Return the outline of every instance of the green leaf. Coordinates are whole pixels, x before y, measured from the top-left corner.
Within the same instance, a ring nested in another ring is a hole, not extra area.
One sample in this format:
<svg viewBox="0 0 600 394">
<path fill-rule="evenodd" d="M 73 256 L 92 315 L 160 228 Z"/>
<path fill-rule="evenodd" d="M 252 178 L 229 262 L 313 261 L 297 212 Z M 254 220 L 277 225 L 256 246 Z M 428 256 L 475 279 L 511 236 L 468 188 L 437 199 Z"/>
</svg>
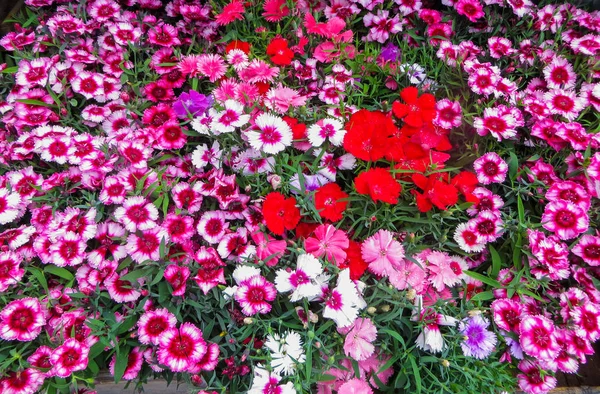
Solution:
<svg viewBox="0 0 600 394">
<path fill-rule="evenodd" d="M 525 223 L 525 216 L 523 203 L 519 194 L 517 197 L 517 200 L 518 213 L 519 223 L 521 223 L 521 224 Z"/>
<path fill-rule="evenodd" d="M 492 261 L 492 269 L 491 276 L 496 278 L 502 266 L 501 262 L 502 263 L 500 256 L 496 250 L 492 245 L 489 245 L 489 250 L 491 255 Z"/>
<path fill-rule="evenodd" d="M 411 356 L 409 359 L 413 372 L 414 377 L 415 379 L 416 387 L 417 391 L 415 392 L 420 393 L 422 390 L 422 384 L 419 369 L 416 363 L 415 358 Z"/>
<path fill-rule="evenodd" d="M 40 269 L 36 267 L 31 266 L 27 267 L 27 269 L 36 279 L 44 289 L 47 294 L 49 291 L 47 281 L 41 269 Z"/>
<path fill-rule="evenodd" d="M 478 293 L 472 297 L 471 298 L 470 300 L 474 302 L 477 301 L 485 301 L 493 299 L 495 297 L 492 291 L 486 291 L 484 292 Z"/>
<path fill-rule="evenodd" d="M 73 274 L 64 268 L 55 266 L 53 265 L 48 265 L 44 268 L 44 272 L 46 272 L 60 277 L 69 281 L 73 280 L 74 278 Z"/>
<path fill-rule="evenodd" d="M 516 154 L 512 151 L 510 153 L 510 158 L 508 163 L 509 169 L 509 176 L 511 180 L 517 179 L 516 178 L 518 170 L 518 158 Z"/>
<path fill-rule="evenodd" d="M 123 276 L 119 278 L 120 280 L 133 282 L 140 278 L 148 275 L 149 271 L 148 269 L 143 269 L 141 270 L 137 270 L 130 272 Z"/>
<path fill-rule="evenodd" d="M 495 288 L 502 288 L 502 287 L 501 283 L 496 280 L 490 278 L 486 276 L 472 271 L 467 270 L 466 269 L 465 274 L 486 284 Z"/>
<path fill-rule="evenodd" d="M 18 70 L 18 66 L 14 66 L 10 67 L 5 68 L 7 69 L 2 70 L 2 73 L 7 74 L 13 74 L 17 72 Z"/>
<path fill-rule="evenodd" d="M 115 365 L 114 372 L 114 379 L 116 383 L 120 382 L 126 369 L 128 363 L 129 349 L 117 348 Z"/>
<path fill-rule="evenodd" d="M 18 99 L 15 101 L 31 105 L 34 105 L 48 107 L 53 108 L 57 107 L 55 105 L 46 103 L 39 100 L 31 99 Z"/>
</svg>

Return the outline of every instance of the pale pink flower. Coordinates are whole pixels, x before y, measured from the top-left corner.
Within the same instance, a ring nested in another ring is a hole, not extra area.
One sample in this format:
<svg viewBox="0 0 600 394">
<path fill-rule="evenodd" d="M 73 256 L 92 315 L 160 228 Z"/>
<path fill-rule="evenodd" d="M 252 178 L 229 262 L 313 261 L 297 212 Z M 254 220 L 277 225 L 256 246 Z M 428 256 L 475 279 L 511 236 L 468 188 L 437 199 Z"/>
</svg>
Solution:
<svg viewBox="0 0 600 394">
<path fill-rule="evenodd" d="M 369 270 L 375 274 L 381 276 L 387 276 L 394 272 L 393 264 L 400 264 L 405 255 L 403 246 L 395 239 L 392 232 L 385 230 L 379 230 L 376 234 L 366 239 L 363 243 L 361 249 L 362 257 L 369 265 Z"/>
<path fill-rule="evenodd" d="M 268 108 L 281 114 L 285 114 L 291 107 L 297 107 L 304 106 L 307 100 L 307 96 L 303 96 L 298 92 L 290 88 L 279 85 L 278 87 L 270 89 L 266 94 L 264 102 Z"/>
<path fill-rule="evenodd" d="M 358 318 L 354 323 L 353 327 L 346 335 L 344 346 L 344 351 L 346 355 L 358 361 L 365 360 L 374 353 L 375 348 L 372 342 L 376 339 L 377 333 L 377 329 L 370 319 L 366 318 Z"/>
</svg>

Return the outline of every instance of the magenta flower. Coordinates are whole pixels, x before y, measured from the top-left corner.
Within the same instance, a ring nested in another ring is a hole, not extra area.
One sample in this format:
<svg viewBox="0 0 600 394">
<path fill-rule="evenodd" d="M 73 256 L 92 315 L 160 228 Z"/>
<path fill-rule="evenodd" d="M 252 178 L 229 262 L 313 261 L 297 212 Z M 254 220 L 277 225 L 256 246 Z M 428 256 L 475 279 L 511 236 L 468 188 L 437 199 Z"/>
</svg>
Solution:
<svg viewBox="0 0 600 394">
<path fill-rule="evenodd" d="M 186 118 L 191 115 L 193 117 L 197 116 L 207 111 L 212 106 L 213 102 L 212 98 L 210 96 L 206 96 L 191 89 L 188 93 L 184 92 L 180 94 L 179 98 L 173 104 L 173 109 L 179 118 Z"/>
<path fill-rule="evenodd" d="M 587 213 L 579 206 L 569 201 L 561 200 L 557 200 L 547 204 L 541 219 L 543 227 L 547 230 L 555 233 L 560 239 L 565 240 L 571 239 L 588 230 L 589 224 L 589 219 Z"/>
<path fill-rule="evenodd" d="M 558 344 L 554 333 L 555 329 L 553 322 L 547 318 L 539 315 L 534 316 L 525 316 L 519 325 L 520 337 L 520 343 L 521 347 L 526 354 L 532 357 L 544 360 L 551 360 L 556 358 L 560 350 L 560 346 Z"/>
</svg>

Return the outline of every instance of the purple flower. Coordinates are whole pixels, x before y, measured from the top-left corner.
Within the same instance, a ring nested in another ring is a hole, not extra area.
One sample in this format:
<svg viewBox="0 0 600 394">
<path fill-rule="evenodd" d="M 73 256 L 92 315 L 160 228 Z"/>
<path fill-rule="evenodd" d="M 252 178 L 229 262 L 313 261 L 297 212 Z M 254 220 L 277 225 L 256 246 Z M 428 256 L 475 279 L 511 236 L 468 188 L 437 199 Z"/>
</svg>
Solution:
<svg viewBox="0 0 600 394">
<path fill-rule="evenodd" d="M 495 348 L 497 341 L 496 335 L 493 332 L 486 330 L 489 325 L 489 321 L 479 314 L 473 317 L 462 321 L 459 326 L 460 332 L 464 335 L 464 339 L 461 345 L 464 354 L 469 357 L 474 357 L 479 359 L 483 359 L 489 356 Z"/>
<path fill-rule="evenodd" d="M 381 53 L 382 58 L 386 61 L 393 62 L 397 61 L 400 57 L 401 53 L 399 48 L 391 43 L 388 44 L 382 48 Z"/>
<path fill-rule="evenodd" d="M 213 102 L 211 97 L 192 90 L 188 93 L 184 92 L 180 94 L 178 100 L 174 102 L 173 107 L 176 114 L 179 118 L 188 118 L 188 113 L 194 116 L 204 113 L 208 108 L 212 106 Z"/>
</svg>

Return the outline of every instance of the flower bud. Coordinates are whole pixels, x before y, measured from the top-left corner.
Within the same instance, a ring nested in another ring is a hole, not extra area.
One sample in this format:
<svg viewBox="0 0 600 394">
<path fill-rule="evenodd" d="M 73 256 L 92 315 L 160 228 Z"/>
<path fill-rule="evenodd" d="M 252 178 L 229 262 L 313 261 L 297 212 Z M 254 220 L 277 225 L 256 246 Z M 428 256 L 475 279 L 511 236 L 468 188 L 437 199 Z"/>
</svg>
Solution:
<svg viewBox="0 0 600 394">
<path fill-rule="evenodd" d="M 441 361 L 441 363 L 444 367 L 448 368 L 450 366 L 450 362 L 447 360 L 445 359 Z"/>
<path fill-rule="evenodd" d="M 376 308 L 374 307 L 371 307 L 367 308 L 367 313 L 371 315 L 374 315 L 376 312 Z"/>
<path fill-rule="evenodd" d="M 386 313 L 390 311 L 391 309 L 390 305 L 386 305 L 388 304 L 381 306 L 380 309 L 382 312 Z"/>
<path fill-rule="evenodd" d="M 416 290 L 413 289 L 409 289 L 406 294 L 406 298 L 411 301 L 415 299 L 417 294 L 416 295 Z"/>
<path fill-rule="evenodd" d="M 470 318 L 471 317 L 477 316 L 482 314 L 482 311 L 478 310 L 471 310 L 467 312 Z"/>
<path fill-rule="evenodd" d="M 254 319 L 250 317 L 246 317 L 246 319 L 245 317 L 243 321 L 244 323 L 244 324 L 248 325 L 253 324 L 254 320 Z"/>
</svg>

